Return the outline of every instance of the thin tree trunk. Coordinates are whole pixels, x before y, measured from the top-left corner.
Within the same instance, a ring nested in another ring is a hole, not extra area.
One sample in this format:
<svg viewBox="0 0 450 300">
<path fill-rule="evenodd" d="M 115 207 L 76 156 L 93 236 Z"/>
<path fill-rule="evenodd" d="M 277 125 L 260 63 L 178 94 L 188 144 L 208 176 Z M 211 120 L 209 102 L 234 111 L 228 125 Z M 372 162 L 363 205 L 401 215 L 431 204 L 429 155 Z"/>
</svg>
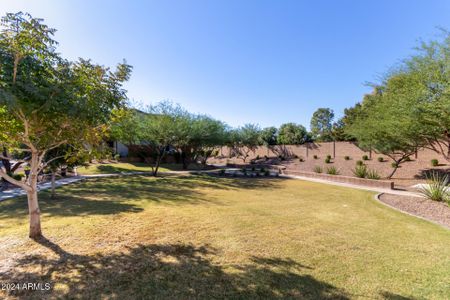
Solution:
<svg viewBox="0 0 450 300">
<path fill-rule="evenodd" d="M 29 211 L 29 221 L 30 219 L 29 236 L 30 238 L 35 239 L 41 237 L 42 235 L 40 219 L 40 212 L 39 208 L 37 192 L 37 188 L 33 188 L 32 190 L 27 192 L 28 205 Z"/>
<path fill-rule="evenodd" d="M 51 175 L 51 197 L 52 199 L 55 198 L 55 193 L 56 183 L 55 181 L 56 177 L 56 173 L 53 169 Z"/>
<path fill-rule="evenodd" d="M 394 166 L 393 170 L 389 176 L 387 176 L 387 179 L 391 179 L 396 172 L 399 167 L 401 159 L 400 161 L 395 161 L 394 159 L 395 164 L 395 168 Z"/>
</svg>

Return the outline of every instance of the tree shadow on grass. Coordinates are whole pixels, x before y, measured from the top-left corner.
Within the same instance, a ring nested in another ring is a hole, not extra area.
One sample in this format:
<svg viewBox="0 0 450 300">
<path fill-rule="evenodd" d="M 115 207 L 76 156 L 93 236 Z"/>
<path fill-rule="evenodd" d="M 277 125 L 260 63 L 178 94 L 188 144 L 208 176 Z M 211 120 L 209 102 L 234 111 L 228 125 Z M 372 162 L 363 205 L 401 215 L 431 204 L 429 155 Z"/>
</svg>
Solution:
<svg viewBox="0 0 450 300">
<path fill-rule="evenodd" d="M 223 205 L 222 201 L 211 197 L 208 189 L 234 190 L 243 189 L 261 189 L 276 188 L 281 179 L 231 178 L 222 178 L 206 175 L 189 175 L 185 176 L 173 175 L 167 175 L 162 177 L 140 176 L 130 176 L 93 178 L 56 189 L 56 199 L 51 199 L 49 191 L 39 192 L 39 202 L 41 211 L 44 216 L 69 216 L 92 215 L 105 215 L 131 212 L 136 213 L 143 211 L 142 202 L 169 203 L 173 205 L 184 205 L 189 204 L 193 205 L 207 203 L 217 205 Z M 0 202 L 0 219 L 24 217 L 28 214 L 26 197 L 19 197 Z"/>
<path fill-rule="evenodd" d="M 213 257 L 219 255 L 218 251 L 206 245 L 200 247 L 183 244 L 153 244 L 130 247 L 124 252 L 106 255 L 98 254 L 87 256 L 68 253 L 52 242 L 44 238 L 37 242 L 55 253 L 57 258 L 50 258 L 40 255 L 29 256 L 19 259 L 9 272 L 0 274 L 0 280 L 4 282 L 48 282 L 52 284 L 52 289 L 48 291 L 10 291 L 10 295 L 25 299 L 64 298 L 81 298 L 97 299 L 102 298 L 129 299 L 256 299 L 350 299 L 346 292 L 304 273 L 306 267 L 293 261 L 280 258 L 252 258 L 250 263 L 244 265 L 223 267 L 213 262 Z"/>
</svg>

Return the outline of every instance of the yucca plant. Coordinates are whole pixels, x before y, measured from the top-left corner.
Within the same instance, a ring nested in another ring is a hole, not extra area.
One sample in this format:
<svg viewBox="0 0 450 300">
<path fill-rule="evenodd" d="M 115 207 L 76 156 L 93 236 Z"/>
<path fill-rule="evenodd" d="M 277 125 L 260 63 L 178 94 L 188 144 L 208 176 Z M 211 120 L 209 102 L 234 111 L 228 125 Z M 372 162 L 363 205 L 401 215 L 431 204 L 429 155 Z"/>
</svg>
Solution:
<svg viewBox="0 0 450 300">
<path fill-rule="evenodd" d="M 355 177 L 361 178 L 365 178 L 367 175 L 367 171 L 368 171 L 366 166 L 364 165 L 358 165 L 353 169 L 353 173 Z"/>
<path fill-rule="evenodd" d="M 314 168 L 314 172 L 317 173 L 323 173 L 323 171 L 322 167 L 319 166 L 315 166 Z"/>
<path fill-rule="evenodd" d="M 442 202 L 446 202 L 450 204 L 450 187 L 448 187 L 449 179 L 448 175 L 441 175 L 437 172 L 432 172 L 427 178 L 427 184 L 422 186 L 419 191 L 424 197 L 430 200 Z"/>
<path fill-rule="evenodd" d="M 369 170 L 371 169 L 367 170 L 366 176 L 368 179 L 379 180 L 381 177 L 376 170 Z"/>
<path fill-rule="evenodd" d="M 340 173 L 339 171 L 336 167 L 332 166 L 330 167 L 328 167 L 326 171 L 327 174 L 332 175 L 339 175 Z"/>
</svg>

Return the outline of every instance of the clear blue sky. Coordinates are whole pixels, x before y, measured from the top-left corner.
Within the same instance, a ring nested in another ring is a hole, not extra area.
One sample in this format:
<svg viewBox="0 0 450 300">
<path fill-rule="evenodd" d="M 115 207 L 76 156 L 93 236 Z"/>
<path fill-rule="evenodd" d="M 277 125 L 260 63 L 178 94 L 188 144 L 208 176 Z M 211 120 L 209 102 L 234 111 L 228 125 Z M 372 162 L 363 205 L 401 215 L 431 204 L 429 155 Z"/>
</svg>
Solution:
<svg viewBox="0 0 450 300">
<path fill-rule="evenodd" d="M 0 13 L 22 11 L 30 12 L 33 16 L 45 18 L 47 24 L 58 29 L 56 38 L 60 43 L 59 51 L 68 58 L 86 57 L 105 65 L 113 65 L 125 58 L 135 69 L 127 86 L 130 98 L 145 103 L 153 103 L 166 99 L 179 103 L 191 111 L 205 113 L 236 126 L 246 123 L 258 123 L 262 126 L 277 125 L 286 122 L 298 122 L 308 127 L 311 115 L 319 107 L 331 107 L 339 117 L 345 107 L 355 105 L 369 89 L 363 83 L 374 80 L 391 66 L 411 53 L 420 38 L 427 40 L 440 34 L 436 27 L 450 28 L 450 1 L 421 0 L 325 1 L 248 0 L 170 1 L 113 1 L 79 0 L 75 1 L 1 0 Z"/>
</svg>

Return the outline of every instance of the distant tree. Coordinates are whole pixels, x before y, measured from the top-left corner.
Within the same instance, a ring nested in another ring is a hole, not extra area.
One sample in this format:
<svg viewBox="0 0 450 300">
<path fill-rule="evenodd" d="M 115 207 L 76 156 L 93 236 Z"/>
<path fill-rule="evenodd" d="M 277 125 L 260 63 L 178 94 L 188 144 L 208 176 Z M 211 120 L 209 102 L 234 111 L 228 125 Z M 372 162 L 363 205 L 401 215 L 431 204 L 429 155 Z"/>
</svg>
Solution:
<svg viewBox="0 0 450 300">
<path fill-rule="evenodd" d="M 184 142 L 178 143 L 178 148 L 181 152 L 182 161 L 183 165 L 183 169 L 187 169 L 189 164 L 193 161 L 199 160 L 204 167 L 207 160 L 214 152 L 216 148 L 225 144 L 225 135 L 226 125 L 222 122 L 204 115 L 190 115 L 186 127 L 186 138 L 182 140 Z"/>
<path fill-rule="evenodd" d="M 293 123 L 285 123 L 287 124 L 282 124 L 279 129 L 278 140 L 279 144 L 288 145 L 297 145 L 302 144 L 308 141 L 308 135 L 307 131 L 305 127 L 301 125 Z"/>
<path fill-rule="evenodd" d="M 314 113 L 311 120 L 310 126 L 312 134 L 314 139 L 321 141 L 327 142 L 333 140 L 332 133 L 332 127 L 334 116 L 334 111 L 329 108 L 318 108 Z"/>
<path fill-rule="evenodd" d="M 276 127 L 267 127 L 263 129 L 262 129 L 260 133 L 260 144 L 268 147 L 271 146 L 276 145 L 277 143 L 277 137 L 278 131 Z"/>
<path fill-rule="evenodd" d="M 155 153 L 154 160 L 152 164 L 152 171 L 154 176 L 157 176 L 162 160 L 170 151 L 174 150 L 187 143 L 189 131 L 190 114 L 180 106 L 167 101 L 164 101 L 147 108 L 147 113 L 143 118 L 142 132 L 140 137 L 141 143 L 149 145 L 153 149 L 153 153 Z"/>
<path fill-rule="evenodd" d="M 1 20 L 2 31 L 0 35 L 0 137 L 2 145 L 11 150 L 19 151 L 28 155 L 26 161 L 30 167 L 30 174 L 24 182 L 13 178 L 0 168 L 0 176 L 25 190 L 27 194 L 30 220 L 29 237 L 36 238 L 42 236 L 37 189 L 38 174 L 58 157 L 46 158 L 49 152 L 61 146 L 82 141 L 90 142 L 103 132 L 112 109 L 122 106 L 126 99 L 126 93 L 121 84 L 129 78 L 131 67 L 125 63 L 119 64 L 116 71 L 94 64 L 90 61 L 81 59 L 75 62 L 64 60 L 55 50 L 56 43 L 52 38 L 55 31 L 42 23 L 42 19 L 34 19 L 29 14 L 18 13 L 5 15 Z M 1 157 L 5 159 L 11 159 L 11 157 Z"/>
<path fill-rule="evenodd" d="M 231 144 L 232 150 L 233 155 L 242 159 L 245 163 L 251 152 L 255 152 L 258 146 L 261 145 L 260 133 L 261 131 L 258 125 L 252 124 L 245 124 L 244 126 L 229 132 L 229 144 Z"/>
</svg>

